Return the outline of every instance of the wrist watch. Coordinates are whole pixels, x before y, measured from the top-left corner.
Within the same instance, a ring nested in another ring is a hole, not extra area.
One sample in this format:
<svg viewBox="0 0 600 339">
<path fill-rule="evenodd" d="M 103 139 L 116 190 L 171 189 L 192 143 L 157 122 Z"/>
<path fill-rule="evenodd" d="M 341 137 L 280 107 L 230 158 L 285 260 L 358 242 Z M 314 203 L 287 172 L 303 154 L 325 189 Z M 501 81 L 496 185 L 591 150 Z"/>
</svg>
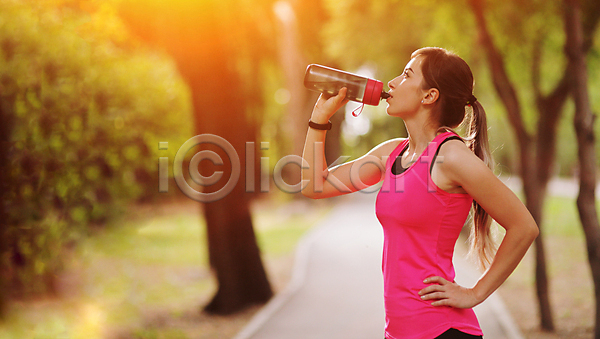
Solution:
<svg viewBox="0 0 600 339">
<path fill-rule="evenodd" d="M 332 128 L 332 124 L 331 121 L 327 121 L 329 122 L 325 124 L 319 124 L 309 120 L 309 124 L 308 122 L 309 127 L 314 129 L 321 130 L 329 130 Z"/>
</svg>

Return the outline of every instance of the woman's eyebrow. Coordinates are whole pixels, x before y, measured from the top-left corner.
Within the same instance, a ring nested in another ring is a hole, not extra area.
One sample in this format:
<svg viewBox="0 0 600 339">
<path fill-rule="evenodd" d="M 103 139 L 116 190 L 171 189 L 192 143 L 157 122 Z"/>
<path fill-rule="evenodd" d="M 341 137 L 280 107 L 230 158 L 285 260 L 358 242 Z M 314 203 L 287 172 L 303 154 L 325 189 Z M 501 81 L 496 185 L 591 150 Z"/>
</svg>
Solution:
<svg viewBox="0 0 600 339">
<path fill-rule="evenodd" d="M 410 68 L 407 68 L 406 71 L 410 71 L 413 72 L 414 75 L 414 71 Z"/>
</svg>

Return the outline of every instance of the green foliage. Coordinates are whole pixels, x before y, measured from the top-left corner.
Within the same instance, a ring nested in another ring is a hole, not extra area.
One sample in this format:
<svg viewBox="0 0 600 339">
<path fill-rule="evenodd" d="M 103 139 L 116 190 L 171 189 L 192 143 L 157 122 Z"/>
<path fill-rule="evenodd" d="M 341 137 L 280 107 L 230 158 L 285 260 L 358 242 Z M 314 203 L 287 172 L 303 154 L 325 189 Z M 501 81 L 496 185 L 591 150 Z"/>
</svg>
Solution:
<svg viewBox="0 0 600 339">
<path fill-rule="evenodd" d="M 324 0 L 330 18 L 322 32 L 326 53 L 344 68 L 352 70 L 366 64 L 376 64 L 376 77 L 385 81 L 392 79 L 400 73 L 414 50 L 424 46 L 440 46 L 456 52 L 468 62 L 472 69 L 476 79 L 475 94 L 487 110 L 491 147 L 497 160 L 510 172 L 518 172 L 518 154 L 514 137 L 503 106 L 497 97 L 489 73 L 484 51 L 477 43 L 477 32 L 470 7 L 465 0 L 440 1 L 422 0 L 413 1 L 393 0 L 376 0 L 368 2 L 353 0 Z M 530 1 L 507 0 L 503 1 L 484 1 L 488 28 L 506 63 L 507 71 L 519 97 L 526 128 L 534 136 L 539 114 L 536 105 L 535 67 L 539 67 L 538 86 L 540 94 L 546 95 L 554 88 L 561 77 L 566 66 L 566 59 L 563 47 L 565 37 L 561 1 L 534 0 Z M 566 114 L 559 125 L 557 175 L 571 175 L 576 171 L 574 157 L 576 150 L 571 119 Z M 361 136 L 362 140 L 381 140 L 381 135 L 402 136 L 396 124 L 377 124 L 378 117 L 374 117 L 370 135 Z M 598 110 L 600 106 L 600 96 L 596 95 L 600 78 L 590 76 L 590 94 L 593 107 Z M 597 48 L 591 51 L 588 60 L 589 75 L 600 66 Z M 596 2 L 585 1 L 586 6 Z M 349 149 L 358 150 L 354 144 Z M 572 110 L 572 106 L 567 106 L 566 111 Z M 596 34 L 596 43 L 600 36 Z"/>
<path fill-rule="evenodd" d="M 6 150 L 11 156 L 8 233 L 9 252 L 8 258 L 17 294 L 43 291 L 45 283 L 38 283 L 39 277 L 50 276 L 61 266 L 61 253 L 64 246 L 87 232 L 86 225 L 103 222 L 119 214 L 127 202 L 156 195 L 158 142 L 186 140 L 189 135 L 189 108 L 187 88 L 179 77 L 175 65 L 165 57 L 146 51 L 134 43 L 110 7 L 104 4 L 84 11 L 70 3 L 59 4 L 48 1 L 0 1 L 0 99 L 13 125 L 10 148 Z"/>
<path fill-rule="evenodd" d="M 440 2 L 425 0 L 412 1 L 384 0 L 372 1 L 367 3 L 355 0 L 325 0 L 326 7 L 331 18 L 323 30 L 323 39 L 327 40 L 325 52 L 345 69 L 354 70 L 366 64 L 374 72 L 373 76 L 386 84 L 401 73 L 414 50 L 424 46 L 440 46 L 452 50 L 468 60 L 480 57 L 471 47 L 475 37 L 474 23 L 465 1 L 459 0 Z M 407 137 L 403 122 L 399 119 L 390 118 L 384 113 L 385 101 L 375 109 L 365 107 L 364 117 L 369 118 L 371 126 L 369 133 L 358 137 L 345 147 L 345 154 L 358 157 L 380 142 L 391 138 Z"/>
<path fill-rule="evenodd" d="M 179 0 L 175 1 L 151 0 L 120 0 L 118 5 L 120 15 L 135 34 L 155 48 L 164 50 L 172 56 L 177 62 L 182 74 L 191 80 L 203 72 L 211 60 L 217 59 L 222 69 L 208 69 L 211 74 L 221 77 L 224 70 L 234 72 L 238 79 L 227 87 L 238 100 L 246 103 L 247 118 L 248 122 L 259 124 L 263 106 L 262 97 L 265 69 L 276 57 L 272 8 L 273 0 Z M 195 85 L 207 87 L 201 94 L 213 90 L 225 90 L 215 88 L 216 84 L 207 82 Z"/>
<path fill-rule="evenodd" d="M 328 38 L 327 51 L 330 56 L 336 58 L 345 68 L 357 68 L 369 61 L 377 64 L 379 75 L 386 79 L 391 79 L 401 73 L 411 54 L 414 50 L 427 45 L 436 45 L 456 51 L 464 57 L 469 57 L 464 53 L 470 53 L 470 46 L 475 36 L 473 20 L 466 8 L 466 2 L 461 0 L 438 2 L 427 0 L 410 1 L 390 0 L 380 0 L 367 3 L 356 0 L 346 0 L 340 1 L 325 0 L 332 19 L 327 24 L 323 33 Z"/>
</svg>

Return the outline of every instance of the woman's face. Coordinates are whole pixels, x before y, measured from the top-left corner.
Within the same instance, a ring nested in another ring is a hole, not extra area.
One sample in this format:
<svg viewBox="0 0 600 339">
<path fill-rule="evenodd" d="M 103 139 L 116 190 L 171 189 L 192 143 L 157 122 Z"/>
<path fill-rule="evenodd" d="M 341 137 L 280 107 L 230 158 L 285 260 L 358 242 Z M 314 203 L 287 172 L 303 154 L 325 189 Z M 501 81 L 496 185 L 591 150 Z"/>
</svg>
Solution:
<svg viewBox="0 0 600 339">
<path fill-rule="evenodd" d="M 426 94 L 422 87 L 423 76 L 421 70 L 421 65 L 423 57 L 417 57 L 410 60 L 406 66 L 403 73 L 399 76 L 388 82 L 389 92 L 390 96 L 387 100 L 388 106 L 386 110 L 388 115 L 404 118 L 409 117 L 418 111 L 422 104 L 421 102 L 424 98 Z"/>
</svg>

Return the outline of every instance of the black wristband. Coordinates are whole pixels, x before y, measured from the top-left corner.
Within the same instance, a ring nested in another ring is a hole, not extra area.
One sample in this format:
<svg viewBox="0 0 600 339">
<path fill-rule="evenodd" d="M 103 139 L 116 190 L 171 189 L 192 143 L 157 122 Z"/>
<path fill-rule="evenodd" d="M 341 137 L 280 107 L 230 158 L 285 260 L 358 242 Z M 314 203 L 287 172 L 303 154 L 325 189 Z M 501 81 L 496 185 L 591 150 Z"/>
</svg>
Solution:
<svg viewBox="0 0 600 339">
<path fill-rule="evenodd" d="M 321 130 L 329 130 L 332 128 L 332 124 L 331 121 L 327 121 L 329 122 L 325 124 L 319 124 L 309 120 L 309 124 L 308 122 L 309 127 L 314 129 Z"/>
</svg>

